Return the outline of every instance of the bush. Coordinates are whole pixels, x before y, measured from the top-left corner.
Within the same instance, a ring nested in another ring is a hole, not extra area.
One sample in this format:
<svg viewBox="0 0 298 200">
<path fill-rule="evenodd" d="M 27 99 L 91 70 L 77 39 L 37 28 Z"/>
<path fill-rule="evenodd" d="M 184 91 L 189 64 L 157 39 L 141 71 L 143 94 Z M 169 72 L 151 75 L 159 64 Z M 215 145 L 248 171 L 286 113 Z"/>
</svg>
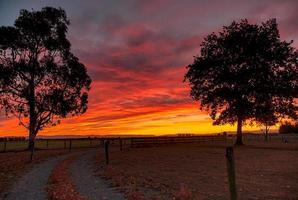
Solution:
<svg viewBox="0 0 298 200">
<path fill-rule="evenodd" d="M 298 133 L 298 122 L 294 124 L 292 124 L 288 122 L 285 122 L 287 123 L 281 125 L 279 129 L 279 133 L 281 134 L 294 133 Z"/>
</svg>

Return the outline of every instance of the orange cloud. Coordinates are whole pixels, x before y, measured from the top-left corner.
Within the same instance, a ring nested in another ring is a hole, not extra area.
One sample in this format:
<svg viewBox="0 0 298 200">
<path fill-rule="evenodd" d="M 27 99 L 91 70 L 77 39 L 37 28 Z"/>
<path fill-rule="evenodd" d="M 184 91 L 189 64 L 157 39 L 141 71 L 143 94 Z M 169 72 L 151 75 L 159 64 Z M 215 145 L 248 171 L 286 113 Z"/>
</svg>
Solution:
<svg viewBox="0 0 298 200">
<path fill-rule="evenodd" d="M 187 3 L 179 0 L 165 1 L 158 0 L 142 1 L 117 1 L 110 0 L 101 2 L 101 6 L 95 1 L 70 3 L 66 1 L 52 1 L 40 2 L 29 0 L 24 3 L 17 4 L 6 1 L 1 5 L 0 20 L 0 25 L 12 25 L 14 18 L 21 9 L 41 8 L 46 4 L 52 6 L 65 8 L 70 19 L 69 36 L 73 53 L 87 66 L 88 72 L 93 79 L 92 88 L 89 95 L 89 107 L 86 113 L 80 116 L 64 119 L 61 124 L 41 131 L 41 135 L 52 135 L 75 134 L 79 135 L 90 134 L 162 134 L 187 132 L 198 133 L 205 133 L 227 131 L 233 131 L 237 128 L 230 126 L 213 126 L 208 114 L 199 110 L 198 102 L 193 102 L 189 95 L 189 88 L 183 80 L 186 71 L 185 67 L 193 61 L 193 57 L 199 53 L 202 38 L 234 20 L 245 18 L 259 23 L 265 19 L 275 17 L 279 23 L 282 38 L 297 40 L 297 1 L 231 1 L 227 2 L 217 1 L 212 2 L 191 0 Z M 1 114 L 0 119 L 0 136 L 9 135 L 26 135 L 26 130 L 18 124 L 18 120 L 13 118 L 7 119 Z M 256 127 L 248 127 L 244 130 L 258 129 Z M 293 46 L 298 46 L 296 41 Z"/>
</svg>

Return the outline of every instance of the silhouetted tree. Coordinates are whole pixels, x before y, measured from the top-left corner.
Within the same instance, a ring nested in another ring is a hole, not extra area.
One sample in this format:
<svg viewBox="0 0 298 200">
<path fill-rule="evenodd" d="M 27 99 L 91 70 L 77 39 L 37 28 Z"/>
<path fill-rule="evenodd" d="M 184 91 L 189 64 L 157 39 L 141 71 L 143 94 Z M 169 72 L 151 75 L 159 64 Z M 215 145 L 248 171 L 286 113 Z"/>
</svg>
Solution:
<svg viewBox="0 0 298 200">
<path fill-rule="evenodd" d="M 258 120 L 263 123 L 265 118 L 256 117 L 258 109 L 262 108 L 266 113 L 266 117 L 273 116 L 280 116 L 297 117 L 297 107 L 294 103 L 294 97 L 297 97 L 297 51 L 291 46 L 292 42 L 281 41 L 275 18 L 260 24 L 250 24 L 246 19 L 239 22 L 233 22 L 228 26 L 224 26 L 222 31 L 218 34 L 212 33 L 205 38 L 201 45 L 200 55 L 196 56 L 193 63 L 187 67 L 188 71 L 185 76 L 185 80 L 188 80 L 191 88 L 190 96 L 195 100 L 200 101 L 200 107 L 209 111 L 210 116 L 214 121 L 215 125 L 230 123 L 231 124 L 237 123 L 237 139 L 236 144 L 242 145 L 242 125 L 248 120 Z M 264 105 L 270 101 L 270 106 Z"/>
<path fill-rule="evenodd" d="M 269 131 L 271 126 L 273 126 L 278 123 L 278 119 L 279 119 L 278 115 L 279 113 L 274 110 L 277 107 L 271 104 L 273 103 L 272 99 L 268 95 L 264 95 L 263 103 L 257 104 L 255 111 L 255 117 L 253 121 L 257 122 L 256 123 L 260 128 L 264 135 L 265 141 L 268 142 L 268 137 Z"/>
<path fill-rule="evenodd" d="M 31 151 L 31 160 L 34 149 L 34 142 L 38 131 L 49 125 L 55 125 L 59 123 L 59 119 L 84 113 L 87 108 L 88 91 L 90 88 L 91 80 L 87 73 L 85 66 L 70 52 L 70 43 L 66 37 L 67 30 L 69 23 L 65 11 L 60 8 L 45 7 L 40 11 L 35 11 L 21 10 L 19 16 L 16 20 L 14 26 L 0 27 L 0 69 L 1 73 L 0 82 L 0 88 L 3 93 L 1 97 L 1 105 L 7 112 L 7 114 L 12 114 L 19 118 L 19 123 L 29 130 L 29 148 Z"/>
<path fill-rule="evenodd" d="M 294 133 L 298 133 L 298 122 L 294 123 L 286 122 L 282 124 L 279 129 L 279 133 L 282 134 Z"/>
</svg>

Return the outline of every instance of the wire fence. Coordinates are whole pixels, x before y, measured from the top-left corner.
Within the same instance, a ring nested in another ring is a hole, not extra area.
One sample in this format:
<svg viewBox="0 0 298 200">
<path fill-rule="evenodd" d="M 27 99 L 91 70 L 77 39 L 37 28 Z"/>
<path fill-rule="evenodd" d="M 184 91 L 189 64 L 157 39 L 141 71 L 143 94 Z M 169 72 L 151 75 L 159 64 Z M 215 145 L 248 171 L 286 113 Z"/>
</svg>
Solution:
<svg viewBox="0 0 298 200">
<path fill-rule="evenodd" d="M 110 146 L 118 146 L 121 150 L 129 148 L 150 147 L 154 146 L 158 146 L 172 144 L 186 143 L 207 142 L 222 142 L 226 141 L 226 136 L 222 135 L 218 136 L 169 136 L 147 137 L 120 137 L 84 138 L 76 138 L 54 139 L 35 139 L 35 149 L 68 149 L 85 148 L 104 147 L 104 141 L 108 140 Z M 1 138 L 0 141 L 0 152 L 6 152 L 23 151 L 28 148 L 29 142 L 27 139 Z"/>
<path fill-rule="evenodd" d="M 109 145 L 115 147 L 113 146 L 118 146 L 120 150 L 131 148 L 135 148 L 150 147 L 166 145 L 174 144 L 191 143 L 218 143 L 231 144 L 235 141 L 236 137 L 235 135 L 220 134 L 216 135 L 207 135 L 175 136 L 167 136 L 145 137 L 102 137 L 74 138 L 52 139 L 36 139 L 35 144 L 35 149 L 68 149 L 68 150 L 80 148 L 87 148 L 104 147 L 104 140 L 109 140 Z M 0 138 L 0 152 L 6 152 L 23 151 L 28 148 L 29 141 L 25 138 L 20 137 L 18 138 Z M 268 142 L 278 142 L 289 143 L 294 141 L 298 141 L 298 134 L 288 134 L 284 135 L 278 134 L 270 134 Z M 264 142 L 264 136 L 260 134 L 243 134 L 243 142 Z"/>
</svg>

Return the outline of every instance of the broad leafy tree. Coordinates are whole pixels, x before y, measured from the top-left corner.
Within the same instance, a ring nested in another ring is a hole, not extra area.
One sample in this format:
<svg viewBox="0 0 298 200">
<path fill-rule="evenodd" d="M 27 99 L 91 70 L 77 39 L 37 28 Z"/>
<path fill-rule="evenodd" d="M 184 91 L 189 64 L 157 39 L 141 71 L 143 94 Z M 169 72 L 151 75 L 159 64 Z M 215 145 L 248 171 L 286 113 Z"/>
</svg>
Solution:
<svg viewBox="0 0 298 200">
<path fill-rule="evenodd" d="M 247 122 L 251 123 L 254 121 L 261 123 L 274 122 L 276 117 L 289 117 L 293 118 L 297 117 L 297 105 L 293 102 L 297 96 L 297 60 L 298 56 L 296 50 L 291 46 L 292 42 L 282 41 L 280 37 L 277 24 L 275 19 L 271 19 L 259 25 L 257 24 L 251 24 L 246 20 L 235 22 L 228 26 L 224 26 L 222 30 L 218 34 L 213 33 L 204 38 L 201 47 L 200 54 L 194 58 L 194 62 L 187 67 L 188 70 L 185 76 L 185 80 L 189 82 L 191 89 L 190 95 L 195 100 L 200 102 L 200 107 L 207 110 L 214 121 L 214 125 L 227 124 L 225 123 L 233 124 L 237 123 L 237 139 L 236 144 L 242 145 L 242 125 Z"/>
<path fill-rule="evenodd" d="M 88 92 L 90 88 L 91 80 L 87 73 L 86 68 L 83 64 L 79 62 L 79 59 L 70 52 L 70 43 L 66 37 L 69 21 L 64 10 L 50 7 L 46 7 L 39 11 L 35 11 L 21 10 L 19 16 L 16 20 L 13 26 L 4 26 L 0 27 L 0 69 L 1 75 L 0 79 L 1 103 L 2 108 L 5 109 L 7 114 L 11 114 L 19 118 L 19 123 L 29 130 L 29 148 L 33 154 L 34 146 L 34 140 L 39 131 L 48 126 L 59 124 L 59 119 L 84 113 L 87 108 Z"/>
</svg>

